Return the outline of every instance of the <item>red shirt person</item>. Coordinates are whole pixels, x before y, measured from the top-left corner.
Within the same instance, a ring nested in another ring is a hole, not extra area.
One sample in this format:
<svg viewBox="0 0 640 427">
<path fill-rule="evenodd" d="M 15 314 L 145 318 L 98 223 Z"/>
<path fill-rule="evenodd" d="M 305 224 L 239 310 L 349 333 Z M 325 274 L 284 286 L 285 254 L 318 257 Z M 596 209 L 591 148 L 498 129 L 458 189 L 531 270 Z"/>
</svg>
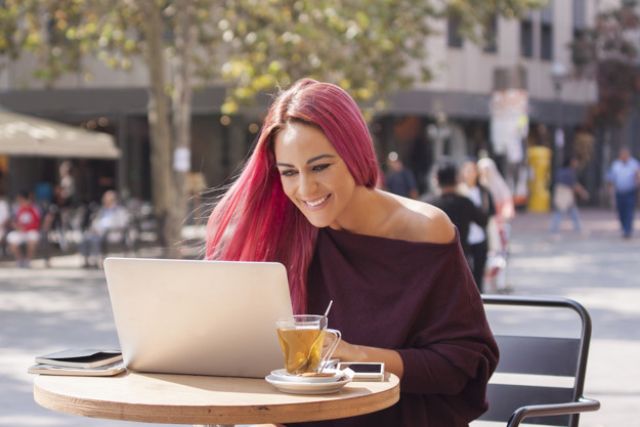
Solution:
<svg viewBox="0 0 640 427">
<path fill-rule="evenodd" d="M 40 235 L 39 231 L 40 227 L 40 215 L 37 209 L 33 205 L 30 200 L 28 192 L 21 192 L 17 197 L 17 201 L 18 207 L 15 213 L 12 223 L 14 230 L 7 235 L 7 240 L 16 259 L 19 267 L 29 267 L 30 261 L 33 257 L 39 241 Z M 26 243 L 26 254 L 22 255 L 21 246 Z"/>
</svg>

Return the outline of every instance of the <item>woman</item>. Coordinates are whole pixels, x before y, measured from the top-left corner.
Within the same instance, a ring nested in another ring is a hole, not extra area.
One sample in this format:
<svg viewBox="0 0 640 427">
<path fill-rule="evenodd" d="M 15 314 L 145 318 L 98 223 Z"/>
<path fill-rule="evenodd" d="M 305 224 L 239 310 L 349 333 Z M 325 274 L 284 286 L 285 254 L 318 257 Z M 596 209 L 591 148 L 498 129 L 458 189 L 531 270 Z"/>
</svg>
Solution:
<svg viewBox="0 0 640 427">
<path fill-rule="evenodd" d="M 495 163 L 491 158 L 485 157 L 478 161 L 479 182 L 489 190 L 495 205 L 495 215 L 489 223 L 487 229 L 489 246 L 488 269 L 487 278 L 492 291 L 509 292 L 506 276 L 510 234 L 510 223 L 515 215 L 515 211 L 512 192 L 500 173 Z"/>
<path fill-rule="evenodd" d="M 589 194 L 585 188 L 578 182 L 577 173 L 579 162 L 577 158 L 571 157 L 564 160 L 562 166 L 556 171 L 554 195 L 553 198 L 554 212 L 550 227 L 550 233 L 558 233 L 563 218 L 566 214 L 570 217 L 573 223 L 575 232 L 580 233 L 582 229 L 579 212 L 575 198 L 576 195 L 584 200 L 588 200 Z"/>
<path fill-rule="evenodd" d="M 463 426 L 486 410 L 485 393 L 486 384 L 497 362 L 497 349 L 485 318 L 482 303 L 462 253 L 455 229 L 447 217 L 435 207 L 376 189 L 378 167 L 372 142 L 365 122 L 355 102 L 345 91 L 334 85 L 303 79 L 281 94 L 270 108 L 256 146 L 243 171 L 212 212 L 208 226 L 207 259 L 278 261 L 287 267 L 294 310 L 299 313 L 322 313 L 330 299 L 334 299 L 330 326 L 341 330 L 343 338 L 334 356 L 346 361 L 384 361 L 387 370 L 401 377 L 402 398 L 395 406 L 371 415 L 313 424 L 349 426 L 415 426 L 448 427 Z"/>
<path fill-rule="evenodd" d="M 478 169 L 475 161 L 466 161 L 461 168 L 462 182 L 462 193 L 467 197 L 489 218 L 496 214 L 493 199 L 488 189 L 479 183 L 479 178 Z M 489 248 L 488 246 L 487 227 L 479 225 L 471 222 L 467 239 L 469 250 L 469 256 L 474 278 L 480 292 L 483 293 L 483 283 L 485 270 Z"/>
</svg>

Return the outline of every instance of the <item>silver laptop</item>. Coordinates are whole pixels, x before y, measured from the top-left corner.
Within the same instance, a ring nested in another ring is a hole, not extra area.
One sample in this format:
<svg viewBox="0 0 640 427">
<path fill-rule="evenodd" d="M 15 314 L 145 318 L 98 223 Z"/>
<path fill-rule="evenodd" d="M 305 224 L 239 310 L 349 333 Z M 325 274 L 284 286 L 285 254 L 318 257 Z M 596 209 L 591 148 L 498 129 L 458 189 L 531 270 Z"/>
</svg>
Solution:
<svg viewBox="0 0 640 427">
<path fill-rule="evenodd" d="M 135 371 L 165 373 L 246 377 L 265 377 L 271 370 L 284 366 L 274 323 L 278 318 L 292 314 L 292 310 L 285 267 L 280 263 L 172 260 L 123 258 L 106 258 L 104 265 L 116 328 L 126 367 Z"/>
</svg>

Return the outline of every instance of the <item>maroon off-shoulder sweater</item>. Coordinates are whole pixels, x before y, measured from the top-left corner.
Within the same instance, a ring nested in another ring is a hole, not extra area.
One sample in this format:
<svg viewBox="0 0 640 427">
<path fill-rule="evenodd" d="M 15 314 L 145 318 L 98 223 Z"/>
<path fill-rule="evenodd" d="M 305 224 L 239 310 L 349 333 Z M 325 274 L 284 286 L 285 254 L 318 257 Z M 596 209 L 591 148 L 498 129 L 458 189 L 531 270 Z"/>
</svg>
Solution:
<svg viewBox="0 0 640 427">
<path fill-rule="evenodd" d="M 334 301 L 329 321 L 330 326 L 342 331 L 343 339 L 350 343 L 398 350 L 404 363 L 404 375 L 401 381 L 401 398 L 397 404 L 385 410 L 367 415 L 339 420 L 302 424 L 306 426 L 338 426 L 361 427 L 390 426 L 451 427 L 466 426 L 486 410 L 485 393 L 487 383 L 498 361 L 498 349 L 486 320 L 482 302 L 457 238 L 452 243 L 442 244 L 412 242 L 360 235 L 325 228 L 320 230 L 308 277 L 309 313 L 322 313 L 330 300 Z"/>
</svg>

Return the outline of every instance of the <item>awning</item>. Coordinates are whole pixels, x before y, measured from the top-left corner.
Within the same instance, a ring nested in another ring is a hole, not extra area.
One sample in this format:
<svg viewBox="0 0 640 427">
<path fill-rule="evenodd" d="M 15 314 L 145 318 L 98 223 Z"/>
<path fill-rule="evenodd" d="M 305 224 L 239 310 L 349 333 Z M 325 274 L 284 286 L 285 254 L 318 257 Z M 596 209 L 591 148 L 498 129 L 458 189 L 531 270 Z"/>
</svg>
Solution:
<svg viewBox="0 0 640 427">
<path fill-rule="evenodd" d="M 111 135 L 105 133 L 89 131 L 84 129 L 52 121 L 6 111 L 0 110 L 0 155 L 42 157 L 87 158 L 101 158 L 114 159 L 119 157 L 120 153 L 119 149 L 115 146 L 114 139 Z"/>
</svg>

